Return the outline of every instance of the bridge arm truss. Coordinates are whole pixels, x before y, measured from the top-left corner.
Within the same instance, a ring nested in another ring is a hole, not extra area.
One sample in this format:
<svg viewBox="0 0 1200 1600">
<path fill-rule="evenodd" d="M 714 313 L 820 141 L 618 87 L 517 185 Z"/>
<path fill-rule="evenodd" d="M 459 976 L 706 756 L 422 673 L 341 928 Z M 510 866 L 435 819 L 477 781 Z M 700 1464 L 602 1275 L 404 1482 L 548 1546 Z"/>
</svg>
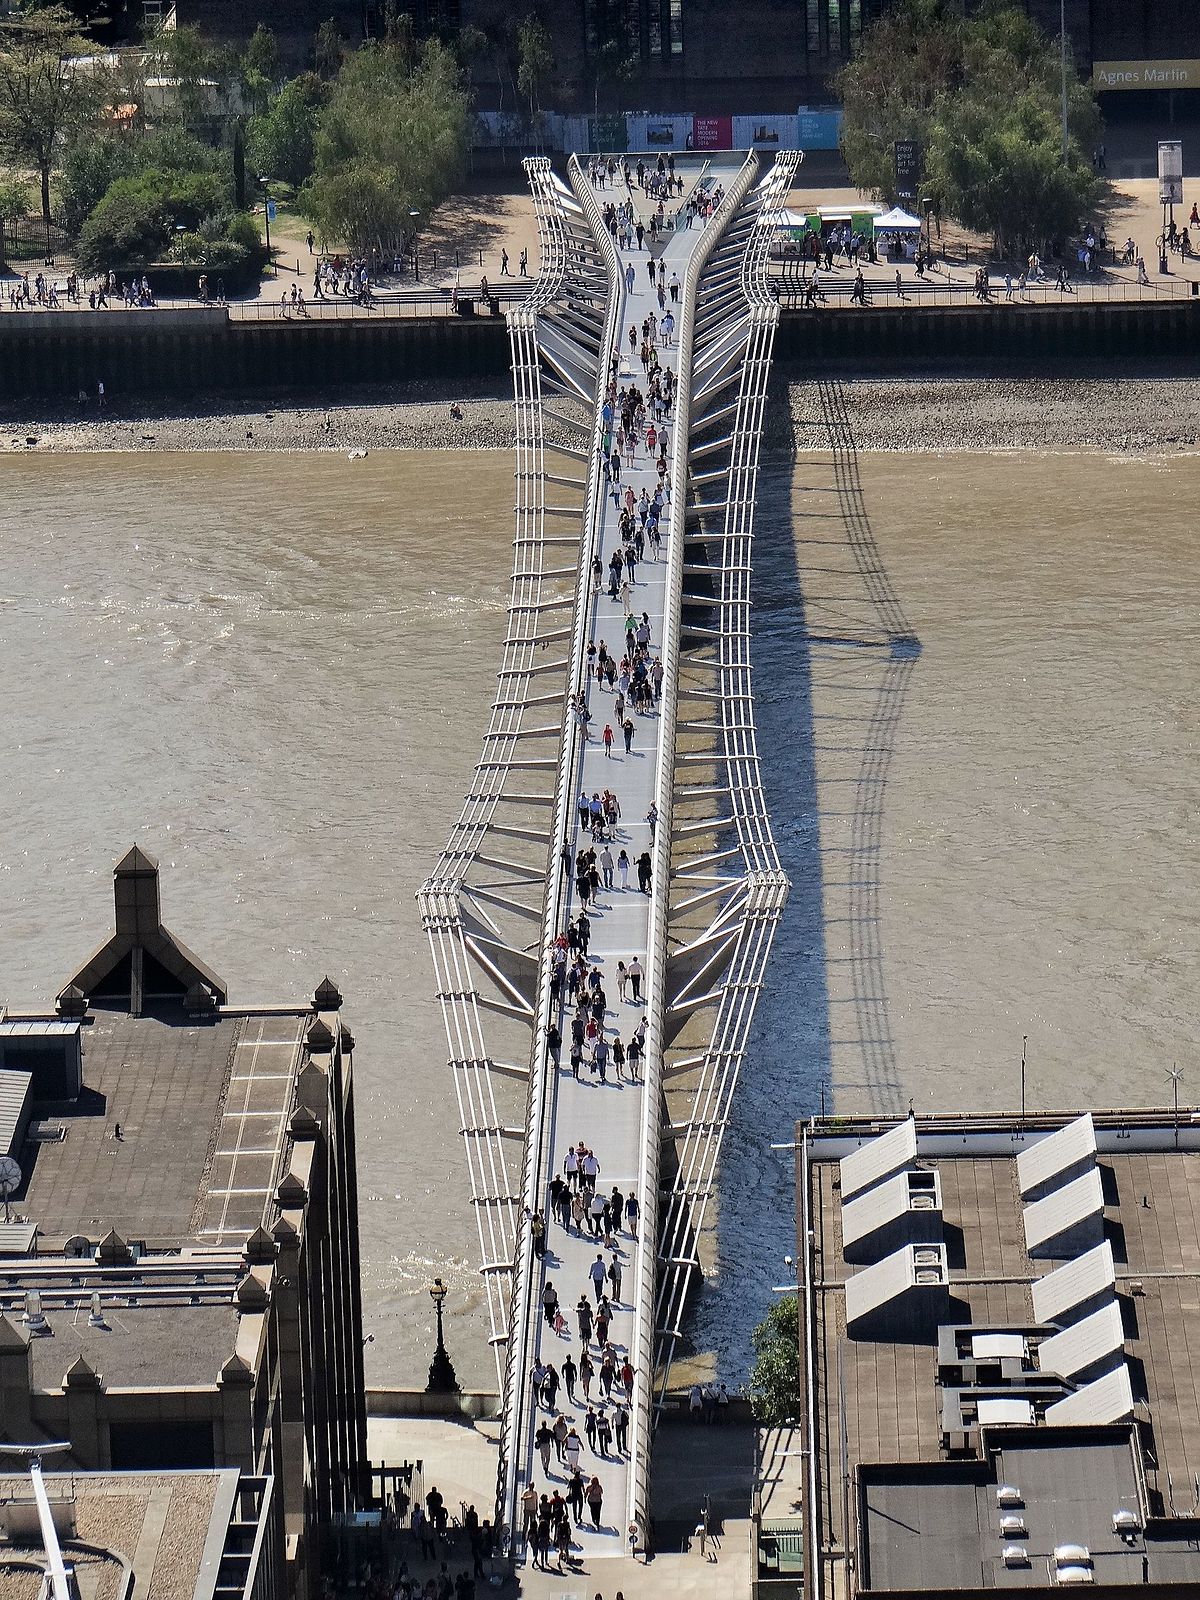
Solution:
<svg viewBox="0 0 1200 1600">
<path fill-rule="evenodd" d="M 716 767 L 719 779 L 677 785 L 677 800 L 708 800 L 716 819 L 682 826 L 737 842 L 687 862 L 674 876 L 676 913 L 713 906 L 709 924 L 670 952 L 665 1027 L 672 1036 L 693 1012 L 713 1008 L 711 1040 L 701 1054 L 671 1061 L 669 1074 L 696 1073 L 689 1115 L 663 1133 L 676 1144 L 676 1175 L 662 1197 L 658 1235 L 655 1368 L 661 1405 L 698 1265 L 696 1250 L 767 961 L 790 886 L 779 861 L 762 787 L 754 716 L 749 643 L 754 510 L 768 378 L 779 309 L 766 284 L 769 247 L 801 157 L 797 152 L 780 152 L 768 176 L 744 197 L 704 269 L 697 295 L 692 404 L 688 433 L 692 497 L 685 551 L 710 555 L 707 567 L 686 560 L 683 604 L 716 612 L 712 626 L 681 624 L 680 666 L 699 687 L 679 685 L 678 696 L 693 711 L 678 727 L 711 735 L 714 751 L 694 757 L 697 765 Z M 698 593 L 687 584 L 703 573 L 714 592 Z"/>
<path fill-rule="evenodd" d="M 430 945 L 464 1141 L 498 1380 L 505 1376 L 525 1184 L 516 1182 L 507 1145 L 524 1130 L 504 1126 L 496 1095 L 497 1075 L 525 1080 L 529 1096 L 538 1095 L 547 1015 L 540 932 L 559 876 L 550 860 L 552 840 L 561 836 L 561 800 L 544 781 L 558 770 L 570 629 L 560 615 L 573 608 L 586 552 L 573 552 L 579 534 L 557 518 L 578 519 L 578 506 L 547 503 L 547 484 L 557 500 L 591 491 L 578 463 L 591 459 L 591 421 L 554 411 L 546 400 L 584 401 L 592 411 L 611 296 L 609 270 L 578 203 L 542 158 L 525 162 L 539 227 L 542 273 L 527 300 L 507 311 L 515 401 L 515 526 L 513 568 L 498 686 L 471 788 L 433 874 L 416 896 Z M 484 1012 L 536 1028 L 531 1061 L 493 1061 L 485 1037 Z M 546 436 L 546 418 L 557 421 L 562 438 L 552 443 Z M 566 456 L 568 465 L 549 470 L 548 451 Z"/>
</svg>

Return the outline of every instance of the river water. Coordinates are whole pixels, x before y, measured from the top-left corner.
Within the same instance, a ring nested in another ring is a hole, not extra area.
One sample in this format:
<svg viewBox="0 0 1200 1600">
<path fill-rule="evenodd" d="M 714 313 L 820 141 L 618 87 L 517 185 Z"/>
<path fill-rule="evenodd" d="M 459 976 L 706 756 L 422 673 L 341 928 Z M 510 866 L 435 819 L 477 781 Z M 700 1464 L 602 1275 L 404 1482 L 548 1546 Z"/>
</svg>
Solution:
<svg viewBox="0 0 1200 1600">
<path fill-rule="evenodd" d="M 1199 576 L 1182 511 L 1200 495 L 1200 461 L 1187 457 L 865 455 L 848 475 L 820 451 L 766 470 L 759 523 L 754 656 L 770 800 L 793 890 L 729 1136 L 694 1337 L 707 1365 L 733 1381 L 744 1375 L 748 1332 L 785 1276 L 792 1206 L 790 1158 L 769 1148 L 806 1111 L 1015 1105 L 1025 1036 L 1030 1106 L 1162 1103 L 1172 1059 L 1185 1061 L 1184 1098 L 1200 1089 L 1184 1047 L 1198 1032 L 1194 972 L 1200 909 L 1195 873 Z M 474 1266 L 476 1251 L 441 1023 L 414 899 L 464 795 L 492 692 L 510 560 L 511 458 L 505 453 L 375 453 L 356 463 L 341 455 L 109 455 L 7 460 L 0 621 L 5 776 L 0 791 L 0 999 L 42 1005 L 111 925 L 111 865 L 135 838 L 161 858 L 165 921 L 226 977 L 235 1003 L 306 997 L 327 970 L 343 989 L 355 1034 L 369 1378 L 421 1384 L 430 1352 L 429 1277 L 451 1283 L 449 1341 L 463 1382 L 494 1382 Z"/>
</svg>

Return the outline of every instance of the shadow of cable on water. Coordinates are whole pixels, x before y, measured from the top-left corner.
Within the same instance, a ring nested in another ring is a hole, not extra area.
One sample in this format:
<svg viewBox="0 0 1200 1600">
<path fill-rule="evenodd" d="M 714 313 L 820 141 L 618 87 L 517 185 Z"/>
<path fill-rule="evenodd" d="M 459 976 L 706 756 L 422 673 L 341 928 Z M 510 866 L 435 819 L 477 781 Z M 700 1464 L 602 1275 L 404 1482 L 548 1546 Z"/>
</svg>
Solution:
<svg viewBox="0 0 1200 1600">
<path fill-rule="evenodd" d="M 753 647 L 755 702 L 764 787 L 781 860 L 792 885 L 753 1025 L 747 1058 L 723 1146 L 716 1237 L 717 1269 L 694 1305 L 695 1347 L 715 1350 L 721 1378 L 742 1382 L 750 1361 L 749 1334 L 787 1274 L 783 1258 L 794 1251 L 794 1166 L 790 1154 L 768 1146 L 789 1140 L 795 1119 L 844 1108 L 898 1116 L 907 1106 L 892 1033 L 881 930 L 881 849 L 886 788 L 906 695 L 921 647 L 885 569 L 865 505 L 846 399 L 839 383 L 822 383 L 808 447 L 763 455 L 755 520 Z"/>
</svg>

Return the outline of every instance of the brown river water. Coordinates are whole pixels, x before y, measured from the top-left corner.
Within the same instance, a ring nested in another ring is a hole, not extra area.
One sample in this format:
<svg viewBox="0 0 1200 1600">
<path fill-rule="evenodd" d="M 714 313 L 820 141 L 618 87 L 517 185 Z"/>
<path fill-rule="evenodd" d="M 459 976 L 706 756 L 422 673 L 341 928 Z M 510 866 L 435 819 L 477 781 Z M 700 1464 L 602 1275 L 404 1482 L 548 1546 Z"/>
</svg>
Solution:
<svg viewBox="0 0 1200 1600">
<path fill-rule="evenodd" d="M 1200 574 L 1187 524 L 1200 492 L 1200 459 L 1097 455 L 866 455 L 835 477 L 825 452 L 764 472 L 756 572 L 756 677 L 770 801 L 792 890 L 724 1156 L 719 1213 L 707 1244 L 713 1270 L 696 1306 L 695 1345 L 729 1382 L 744 1378 L 749 1331 L 784 1278 L 792 1206 L 790 1159 L 769 1146 L 809 1110 L 1015 1107 L 1025 1036 L 1030 1107 L 1163 1103 L 1171 1061 L 1184 1063 L 1183 1098 L 1198 1099 L 1196 961 L 1200 916 L 1196 850 Z M 494 1382 L 474 1268 L 476 1250 L 439 1011 L 413 894 L 433 863 L 469 780 L 493 685 L 510 561 L 511 458 L 505 453 L 370 453 L 65 456 L 5 461 L 0 651 L 4 733 L 0 793 L 0 1001 L 42 1005 L 111 924 L 111 864 L 135 838 L 161 858 L 165 920 L 224 975 L 239 1003 L 306 996 L 326 970 L 341 984 L 356 1035 L 368 1373 L 374 1382 L 422 1383 L 430 1352 L 429 1277 L 439 1271 L 453 1287 L 447 1336 L 463 1382 Z"/>
</svg>

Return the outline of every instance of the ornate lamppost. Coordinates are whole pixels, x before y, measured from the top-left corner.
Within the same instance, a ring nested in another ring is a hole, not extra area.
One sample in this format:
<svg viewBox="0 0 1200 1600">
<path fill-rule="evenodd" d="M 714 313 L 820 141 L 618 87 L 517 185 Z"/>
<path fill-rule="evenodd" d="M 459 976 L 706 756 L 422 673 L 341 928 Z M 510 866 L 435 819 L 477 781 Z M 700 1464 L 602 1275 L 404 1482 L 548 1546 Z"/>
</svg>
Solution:
<svg viewBox="0 0 1200 1600">
<path fill-rule="evenodd" d="M 434 1357 L 429 1369 L 429 1376 L 425 1392 L 442 1394 L 459 1393 L 460 1389 L 452 1362 L 445 1347 L 443 1329 L 443 1307 L 448 1291 L 440 1278 L 435 1279 L 428 1292 L 434 1304 L 437 1318 L 437 1342 Z"/>
</svg>

